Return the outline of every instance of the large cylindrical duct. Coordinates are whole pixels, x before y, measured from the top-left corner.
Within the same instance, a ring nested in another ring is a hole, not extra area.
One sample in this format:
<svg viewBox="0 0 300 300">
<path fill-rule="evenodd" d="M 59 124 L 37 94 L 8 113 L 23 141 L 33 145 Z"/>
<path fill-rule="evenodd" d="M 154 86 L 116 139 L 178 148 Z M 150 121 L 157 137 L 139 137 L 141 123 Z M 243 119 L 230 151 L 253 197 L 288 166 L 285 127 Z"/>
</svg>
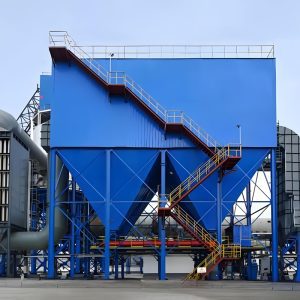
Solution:
<svg viewBox="0 0 300 300">
<path fill-rule="evenodd" d="M 56 168 L 56 178 L 59 178 L 56 189 L 56 196 L 55 219 L 54 235 L 55 237 L 55 245 L 60 240 L 67 231 L 68 222 L 60 208 L 64 208 L 65 204 L 59 204 L 62 202 L 66 203 L 68 195 L 68 189 L 66 189 L 68 182 L 69 176 L 67 169 L 63 165 L 60 159 L 58 157 Z M 11 234 L 10 242 L 10 246 L 11 250 L 30 250 L 37 249 L 42 250 L 47 249 L 48 245 L 49 229 L 49 210 L 47 207 L 47 218 L 46 225 L 41 231 L 37 232 L 16 232 Z M 47 196 L 47 201 L 49 204 L 49 196 Z M 48 192 L 49 190 L 49 180 L 48 182 Z"/>
<path fill-rule="evenodd" d="M 2 110 L 0 110 L 0 128 L 2 128 L 10 132 L 12 132 L 27 146 L 29 150 L 30 158 L 31 158 L 39 162 L 39 166 L 41 170 L 47 170 L 47 155 L 45 151 L 31 140 L 31 139 L 19 125 L 13 116 L 6 112 Z"/>
<path fill-rule="evenodd" d="M 58 157 L 56 168 L 56 178 L 59 178 L 56 188 L 56 202 L 57 204 L 55 208 L 55 226 L 54 230 L 55 240 L 55 244 L 59 241 L 67 230 L 67 221 L 60 209 L 64 204 L 59 203 L 67 201 L 68 191 L 67 187 L 69 178 L 69 174 L 67 170 L 63 165 L 60 159 Z M 10 236 L 10 249 L 13 250 L 35 250 L 33 249 L 42 250 L 47 249 L 48 245 L 49 229 L 49 210 L 47 207 L 47 218 L 46 225 L 41 231 L 35 232 L 13 232 Z M 20 127 L 15 119 L 9 114 L 1 110 L 0 111 L 0 127 L 8 131 L 11 131 L 18 136 L 29 149 L 31 158 L 37 160 L 42 170 L 47 170 L 47 157 L 46 152 L 34 143 Z M 3 245 L 5 249 L 7 245 L 7 239 L 5 238 L 0 242 L 0 246 Z M 47 205 L 49 202 L 49 196 L 47 196 Z M 49 179 L 48 181 L 48 191 L 49 189 Z"/>
</svg>

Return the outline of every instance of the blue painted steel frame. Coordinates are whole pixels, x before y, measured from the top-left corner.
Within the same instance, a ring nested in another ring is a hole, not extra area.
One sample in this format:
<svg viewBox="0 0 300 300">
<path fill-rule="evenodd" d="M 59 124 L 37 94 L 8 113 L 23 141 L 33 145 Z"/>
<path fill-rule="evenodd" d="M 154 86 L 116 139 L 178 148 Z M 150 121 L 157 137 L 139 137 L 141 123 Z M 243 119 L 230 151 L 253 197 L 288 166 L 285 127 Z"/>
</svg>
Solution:
<svg viewBox="0 0 300 300">
<path fill-rule="evenodd" d="M 111 177 L 110 170 L 111 172 L 110 166 L 111 168 L 111 150 L 106 150 L 106 196 L 105 200 L 106 202 L 105 207 L 106 207 L 105 228 L 105 250 L 104 255 L 105 259 L 104 266 L 104 278 L 105 280 L 109 280 L 110 257 L 110 220 L 111 192 L 111 182 L 110 184 Z"/>
<path fill-rule="evenodd" d="M 247 226 L 251 226 L 251 181 L 250 181 L 246 188 L 246 208 Z M 251 252 L 250 250 L 247 254 L 247 270 L 248 278 L 249 280 L 249 275 L 251 271 L 252 260 L 251 257 Z"/>
<path fill-rule="evenodd" d="M 278 224 L 277 203 L 276 181 L 276 148 L 272 148 L 271 153 L 271 205 L 272 227 L 272 281 L 276 283 L 279 279 L 279 275 L 278 254 Z"/>
<path fill-rule="evenodd" d="M 158 258 L 158 270 L 159 280 L 165 280 L 166 278 L 166 244 L 165 223 L 165 217 L 162 216 L 158 218 L 159 232 L 159 239 L 161 242 L 160 250 Z M 160 207 L 164 207 L 166 202 L 166 195 L 165 197 L 166 191 L 166 150 L 161 150 L 161 188 L 160 186 L 161 201 L 159 201 L 159 205 Z"/>
<path fill-rule="evenodd" d="M 49 177 L 50 181 L 49 186 L 49 199 L 50 204 L 49 207 L 49 231 L 48 254 L 48 278 L 50 279 L 54 279 L 55 275 L 55 249 L 54 238 L 55 208 L 55 204 L 56 200 L 55 200 L 56 178 L 56 150 L 57 149 L 53 148 L 50 151 L 50 164 Z"/>
<path fill-rule="evenodd" d="M 49 224 L 48 270 L 48 278 L 54 278 L 55 275 L 54 222 L 55 197 L 56 181 L 56 169 L 57 149 L 51 149 L 50 154 L 50 191 Z M 272 280 L 277 282 L 279 278 L 278 269 L 278 261 L 277 252 L 278 246 L 277 217 L 276 184 L 276 165 L 275 150 L 271 149 L 271 176 L 272 182 L 271 186 L 272 204 L 272 251 L 273 255 L 272 266 Z M 110 205 L 111 207 L 110 195 L 111 150 L 106 150 L 106 210 L 105 231 L 105 253 L 104 257 L 105 263 L 105 279 L 109 279 L 110 255 Z M 161 241 L 162 241 L 158 259 L 159 277 L 160 280 L 166 280 L 166 254 L 164 218 L 160 216 L 159 221 L 159 236 Z M 165 205 L 166 168 L 166 150 L 161 150 L 161 196 L 160 207 Z M 221 216 L 219 209 L 222 205 L 222 195 L 221 182 L 222 178 L 220 176 L 218 183 L 218 225 L 221 224 Z M 250 186 L 247 189 L 247 223 L 251 222 Z M 74 233 L 72 230 L 71 241 L 71 256 L 75 252 L 74 245 Z M 71 261 L 71 279 L 74 275 L 74 255 Z M 221 243 L 222 238 L 221 230 L 218 230 L 218 239 Z M 73 181 L 72 187 L 74 192 L 75 181 Z M 80 249 L 78 249 L 76 254 L 80 254 Z M 75 202 L 73 194 L 72 198 L 73 198 L 72 202 Z"/>
<path fill-rule="evenodd" d="M 297 261 L 297 269 L 295 279 L 296 282 L 300 282 L 300 233 L 298 233 L 296 237 L 296 245 Z"/>
<path fill-rule="evenodd" d="M 72 179 L 72 195 L 71 214 L 72 221 L 71 224 L 71 237 L 70 244 L 71 242 L 70 249 L 70 278 L 74 278 L 75 270 L 75 223 L 76 209 L 76 205 L 75 201 L 76 201 L 75 195 L 76 191 L 76 183 L 73 177 Z"/>
</svg>

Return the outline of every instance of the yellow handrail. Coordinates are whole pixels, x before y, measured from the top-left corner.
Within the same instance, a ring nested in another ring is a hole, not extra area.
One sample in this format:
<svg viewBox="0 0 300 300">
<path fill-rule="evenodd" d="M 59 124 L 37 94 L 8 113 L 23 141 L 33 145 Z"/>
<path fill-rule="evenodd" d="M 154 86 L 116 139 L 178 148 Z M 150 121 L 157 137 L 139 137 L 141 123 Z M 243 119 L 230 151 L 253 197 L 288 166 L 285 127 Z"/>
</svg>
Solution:
<svg viewBox="0 0 300 300">
<path fill-rule="evenodd" d="M 215 155 L 213 156 L 207 161 L 199 167 L 179 185 L 167 196 L 168 201 L 170 206 L 177 200 L 181 198 L 184 193 L 188 191 L 204 177 L 210 173 L 212 169 L 218 166 L 222 162 L 226 159 L 231 156 L 240 157 L 241 155 L 241 146 L 237 149 L 228 145 L 217 151 Z"/>
<path fill-rule="evenodd" d="M 182 208 L 179 205 L 175 205 L 172 211 L 177 217 L 182 222 L 188 226 L 194 233 L 198 235 L 201 240 L 208 244 L 212 247 L 218 243 L 216 239 L 207 231 Z"/>
<path fill-rule="evenodd" d="M 206 269 L 207 270 L 214 266 L 217 262 L 218 260 L 223 259 L 236 259 L 241 258 L 241 245 L 231 244 L 221 244 L 223 245 L 218 244 L 215 248 L 205 259 L 201 261 L 197 267 L 193 269 L 193 271 L 188 275 L 186 279 L 197 279 L 201 278 L 204 274 L 199 274 L 197 273 L 197 269 L 201 267 L 205 267 Z"/>
</svg>

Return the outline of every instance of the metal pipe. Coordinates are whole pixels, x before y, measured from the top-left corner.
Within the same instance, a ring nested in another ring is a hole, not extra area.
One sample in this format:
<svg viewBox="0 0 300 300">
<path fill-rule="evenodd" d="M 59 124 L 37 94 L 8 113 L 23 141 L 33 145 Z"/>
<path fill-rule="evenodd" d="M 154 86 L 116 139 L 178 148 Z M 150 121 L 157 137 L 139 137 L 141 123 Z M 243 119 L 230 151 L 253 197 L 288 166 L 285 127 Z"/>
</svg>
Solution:
<svg viewBox="0 0 300 300">
<path fill-rule="evenodd" d="M 38 161 L 40 169 L 46 171 L 47 169 L 47 153 L 31 139 L 19 125 L 18 123 L 13 116 L 6 112 L 0 109 L 0 128 L 2 128 L 10 132 L 13 132 L 25 145 L 29 150 L 30 158 Z"/>
<path fill-rule="evenodd" d="M 10 245 L 12 250 L 32 250 L 34 249 L 43 250 L 47 249 L 48 245 L 49 233 L 49 209 L 48 207 L 46 213 L 47 219 L 46 226 L 42 230 L 38 232 L 16 232 L 11 234 Z M 59 240 L 63 237 L 67 230 L 67 221 L 60 209 L 59 202 L 65 201 L 67 200 L 68 188 L 63 194 L 63 192 L 68 184 L 68 171 L 63 165 L 59 158 L 57 159 L 56 168 L 56 177 L 57 179 L 62 168 L 59 182 L 57 183 L 56 192 L 57 201 L 56 199 L 57 206 L 55 208 L 54 240 L 54 243 L 57 244 Z M 49 203 L 49 192 L 46 198 L 48 198 L 47 202 Z"/>
<path fill-rule="evenodd" d="M 18 124 L 16 120 L 9 114 L 0 109 L 0 127 L 15 134 L 28 147 L 31 158 L 37 160 L 42 170 L 47 171 L 47 156 L 45 151 L 33 142 Z M 47 249 L 49 233 L 49 212 L 47 208 L 46 216 L 47 214 L 47 222 L 45 227 L 40 232 L 17 232 L 11 233 L 10 240 L 10 246 L 11 250 L 32 250 L 36 249 L 41 250 Z M 57 202 L 66 202 L 68 190 L 62 194 L 68 183 L 68 170 L 63 166 L 61 160 L 57 159 L 56 172 L 58 177 L 61 169 L 62 170 L 58 184 L 56 189 L 58 197 Z M 54 230 L 55 234 L 55 244 L 59 241 L 67 229 L 67 222 L 62 213 L 58 205 L 55 209 L 55 226 Z M 7 243 L 7 237 L 0 242 L 4 247 Z M 47 195 L 48 201 L 49 203 L 49 198 Z"/>
<path fill-rule="evenodd" d="M 272 281 L 275 282 L 279 281 L 278 259 L 278 213 L 276 189 L 276 148 L 271 149 L 271 215 L 272 237 Z"/>
</svg>

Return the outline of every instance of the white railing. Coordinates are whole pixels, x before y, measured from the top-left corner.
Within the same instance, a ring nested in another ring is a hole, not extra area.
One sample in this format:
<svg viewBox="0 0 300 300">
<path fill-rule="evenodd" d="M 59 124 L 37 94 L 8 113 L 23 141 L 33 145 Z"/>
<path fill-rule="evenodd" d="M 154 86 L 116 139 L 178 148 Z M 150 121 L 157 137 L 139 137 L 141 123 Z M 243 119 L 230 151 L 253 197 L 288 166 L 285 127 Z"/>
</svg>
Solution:
<svg viewBox="0 0 300 300">
<path fill-rule="evenodd" d="M 166 115 L 167 117 L 167 110 L 157 101 L 149 94 L 138 84 L 133 80 L 124 72 L 119 71 L 116 71 L 112 72 L 108 72 L 108 83 L 111 84 L 122 84 L 124 85 L 137 96 L 144 103 L 164 121 L 167 122 Z"/>
<path fill-rule="evenodd" d="M 109 46 L 101 45 L 97 46 L 93 45 L 89 46 L 85 45 L 77 46 L 81 48 L 93 58 L 109 58 L 113 52 L 115 58 L 266 58 L 274 58 L 274 45 L 127 45 L 123 46 L 119 45 L 115 46 Z"/>
<path fill-rule="evenodd" d="M 50 45 L 56 46 L 68 44 L 72 44 L 73 47 L 78 47 L 85 53 L 87 57 L 96 58 L 110 58 L 112 53 L 115 58 L 274 58 L 274 45 L 112 45 L 77 45 L 75 42 L 66 31 L 51 31 L 49 37 Z"/>
<path fill-rule="evenodd" d="M 93 54 L 92 57 L 83 45 L 79 47 L 70 35 L 65 31 L 49 31 L 49 42 L 51 47 L 65 47 L 80 59 L 93 71 L 108 84 L 117 85 L 124 85 L 137 96 L 144 103 L 164 121 L 167 123 L 179 123 L 183 125 L 210 147 L 217 148 L 221 148 L 220 144 L 214 139 L 195 122 L 191 118 L 181 111 L 171 110 L 167 110 L 139 85 L 124 72 L 120 71 L 108 72 L 100 63 L 95 60 Z"/>
<path fill-rule="evenodd" d="M 221 145 L 217 143 L 217 141 L 210 136 L 209 136 L 207 132 L 200 127 L 196 122 L 185 113 L 183 111 L 175 110 L 168 110 L 166 114 L 166 122 L 169 123 L 178 123 L 182 124 L 186 127 L 194 134 L 197 136 L 210 147 L 217 148 L 221 148 Z"/>
</svg>

